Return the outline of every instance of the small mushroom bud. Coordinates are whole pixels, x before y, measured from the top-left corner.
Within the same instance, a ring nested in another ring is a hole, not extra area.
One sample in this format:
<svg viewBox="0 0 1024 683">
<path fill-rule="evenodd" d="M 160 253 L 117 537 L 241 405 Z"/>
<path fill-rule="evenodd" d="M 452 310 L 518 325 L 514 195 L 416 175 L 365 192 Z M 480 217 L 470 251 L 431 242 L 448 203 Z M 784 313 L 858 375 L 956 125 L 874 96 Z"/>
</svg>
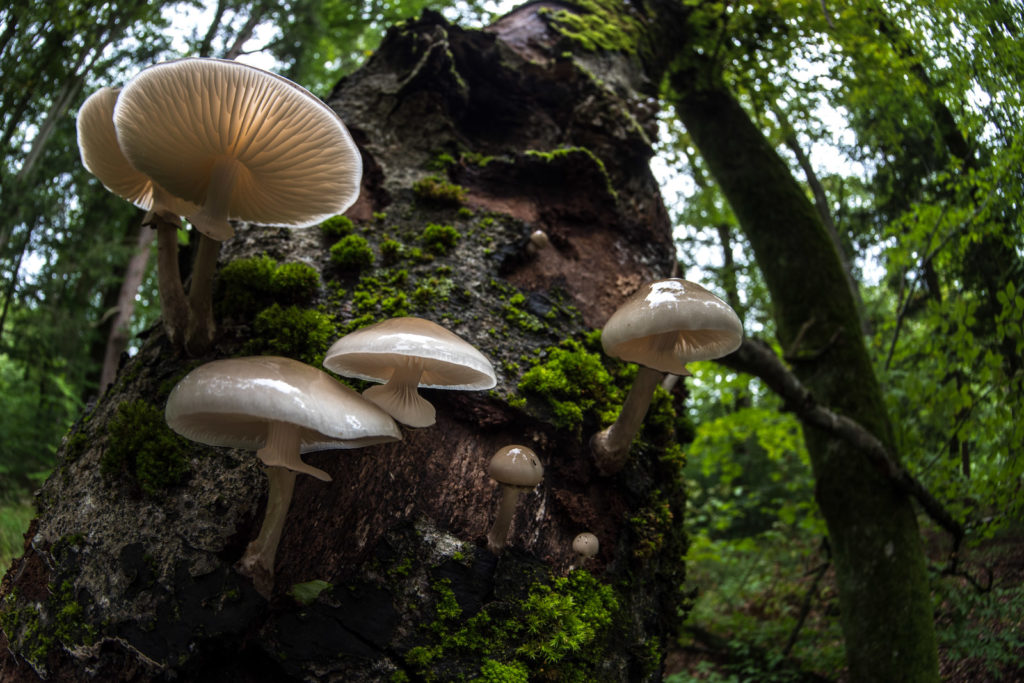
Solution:
<svg viewBox="0 0 1024 683">
<path fill-rule="evenodd" d="M 574 551 L 581 562 L 596 556 L 599 551 L 599 542 L 596 536 L 589 532 L 584 532 L 577 535 L 574 540 L 572 546 Z"/>
<path fill-rule="evenodd" d="M 547 234 L 542 230 L 538 229 L 531 233 L 527 247 L 527 253 L 532 256 L 537 254 L 538 252 L 551 246 L 550 240 Z"/>
<path fill-rule="evenodd" d="M 488 466 L 488 473 L 491 478 L 501 485 L 501 495 L 497 515 L 487 538 L 489 550 L 496 555 L 505 547 L 515 508 L 520 493 L 528 492 L 539 484 L 543 478 L 543 467 L 533 450 L 527 447 L 518 445 L 510 445 L 499 449 L 491 459 Z"/>
</svg>

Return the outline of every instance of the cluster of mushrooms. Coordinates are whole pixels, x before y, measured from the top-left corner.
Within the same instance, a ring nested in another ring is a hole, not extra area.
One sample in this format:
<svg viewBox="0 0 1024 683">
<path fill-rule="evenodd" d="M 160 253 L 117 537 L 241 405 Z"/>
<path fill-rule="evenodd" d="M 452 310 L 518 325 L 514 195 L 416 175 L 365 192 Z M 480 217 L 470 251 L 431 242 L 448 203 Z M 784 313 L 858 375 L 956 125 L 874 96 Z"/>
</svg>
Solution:
<svg viewBox="0 0 1024 683">
<path fill-rule="evenodd" d="M 158 279 L 164 326 L 170 340 L 187 353 L 203 353 L 213 341 L 212 287 L 220 244 L 235 233 L 229 220 L 304 228 L 346 211 L 358 198 L 362 169 L 359 151 L 338 115 L 311 93 L 276 74 L 228 60 L 181 59 L 148 67 L 121 89 L 102 88 L 87 99 L 77 116 L 78 138 L 83 164 L 110 190 L 147 211 L 145 222 L 158 233 Z M 435 424 L 435 408 L 417 392 L 420 387 L 486 391 L 497 384 L 491 361 L 457 335 L 426 319 L 406 317 L 385 320 L 345 335 L 331 346 L 322 364 L 333 373 L 377 383 L 359 395 L 322 370 L 288 358 L 269 356 L 220 359 L 191 370 L 172 390 L 165 409 L 167 425 L 186 438 L 209 445 L 251 450 L 265 466 L 270 488 L 262 527 L 236 566 L 268 598 L 272 590 L 274 561 L 298 472 L 329 482 L 331 475 L 302 461 L 302 453 L 331 449 L 348 449 L 401 440 L 402 434 L 396 422 L 419 429 Z M 647 284 L 616 311 L 603 329 L 602 342 L 607 354 L 639 365 L 636 381 L 615 424 L 592 437 L 591 444 L 600 473 L 610 475 L 626 465 L 630 446 L 663 374 L 688 375 L 685 363 L 719 357 L 738 348 L 743 330 L 731 307 L 698 285 L 677 278 Z M 498 450 L 487 466 L 490 477 L 501 485 L 500 503 L 486 545 L 496 555 L 505 547 L 518 497 L 541 483 L 544 468 L 536 454 L 527 446 L 511 445 Z M 201 234 L 187 293 L 177 265 L 178 234 L 184 216 Z M 575 538 L 572 548 L 581 562 L 598 554 L 598 538 L 586 531 Z M 547 245 L 543 233 L 531 243 L 536 250 Z"/>
</svg>

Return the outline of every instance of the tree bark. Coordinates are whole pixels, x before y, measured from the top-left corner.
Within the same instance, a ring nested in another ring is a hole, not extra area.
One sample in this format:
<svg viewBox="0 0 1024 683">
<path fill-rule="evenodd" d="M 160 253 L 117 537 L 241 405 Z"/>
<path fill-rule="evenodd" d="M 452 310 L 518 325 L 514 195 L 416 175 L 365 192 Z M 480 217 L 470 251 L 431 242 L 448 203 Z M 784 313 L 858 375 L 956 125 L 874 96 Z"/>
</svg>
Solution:
<svg viewBox="0 0 1024 683">
<path fill-rule="evenodd" d="M 222 264 L 263 253 L 280 262 L 301 261 L 318 269 L 323 285 L 302 310 L 332 314 L 339 333 L 360 316 L 388 317 L 396 300 L 406 302 L 403 311 L 440 322 L 480 349 L 493 363 L 499 380 L 492 393 L 422 390 L 438 411 L 435 427 L 404 430 L 403 442 L 303 456 L 333 476 L 331 484 L 299 476 L 278 551 L 270 601 L 232 568 L 258 529 L 267 488 L 254 454 L 185 442 L 165 429 L 161 415 L 169 389 L 198 362 L 266 351 L 255 312 L 219 307 L 218 336 L 204 357 L 185 358 L 155 326 L 96 407 L 73 427 L 61 449 L 59 466 L 38 497 L 40 513 L 0 592 L 0 679 L 7 680 L 147 679 L 316 680 L 469 680 L 485 673 L 605 681 L 659 681 L 664 647 L 674 636 L 684 610 L 685 494 L 676 459 L 663 457 L 668 444 L 647 444 L 617 477 L 599 477 L 586 441 L 602 425 L 588 412 L 580 430 L 556 428 L 543 405 L 512 403 L 519 377 L 539 351 L 598 327 L 639 284 L 670 274 L 674 261 L 671 227 L 649 165 L 655 120 L 643 103 L 659 80 L 650 44 L 643 61 L 630 53 L 577 53 L 551 28 L 541 3 L 514 13 L 486 31 L 459 30 L 431 11 L 392 30 L 363 69 L 340 82 L 328 101 L 348 125 L 363 154 L 365 172 L 360 199 L 348 213 L 377 256 L 376 266 L 362 274 L 343 271 L 330 259 L 331 241 L 320 231 L 243 226 L 222 248 Z M 545 464 L 545 482 L 519 500 L 506 548 L 496 557 L 486 549 L 486 536 L 500 491 L 485 473 L 494 450 L 515 442 L 531 446 Z M 600 537 L 601 553 L 571 573 L 573 537 L 587 529 Z M 430 250 L 421 235 L 428 224 L 451 225 L 460 235 L 448 254 Z M 428 176 L 461 186 L 464 206 L 412 187 Z M 550 236 L 553 248 L 527 254 L 528 235 L 539 228 Z M 380 265 L 385 238 L 404 243 L 399 263 Z M 651 24 L 640 38 L 667 42 L 672 26 Z M 253 290 L 268 311 L 276 299 Z M 159 472 L 185 472 L 161 481 Z"/>
<path fill-rule="evenodd" d="M 839 258 L 814 209 L 782 161 L 730 92 L 719 85 L 678 76 L 673 79 L 677 111 L 730 203 L 751 244 L 771 294 L 779 341 L 793 364 L 795 374 L 823 404 L 861 424 L 893 453 L 888 417 L 862 337 L 859 316 Z M 924 556 L 911 499 L 854 446 L 819 428 L 807 424 L 804 431 L 816 482 L 816 498 L 827 524 L 834 554 L 847 656 L 853 680 L 937 681 L 937 648 Z"/>
</svg>

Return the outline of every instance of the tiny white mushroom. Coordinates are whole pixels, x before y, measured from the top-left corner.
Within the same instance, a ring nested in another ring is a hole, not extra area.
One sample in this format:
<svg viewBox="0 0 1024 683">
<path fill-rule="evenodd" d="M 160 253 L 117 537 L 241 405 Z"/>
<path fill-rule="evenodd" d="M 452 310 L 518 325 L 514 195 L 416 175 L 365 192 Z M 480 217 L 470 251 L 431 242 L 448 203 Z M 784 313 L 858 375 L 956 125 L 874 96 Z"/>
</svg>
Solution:
<svg viewBox="0 0 1024 683">
<path fill-rule="evenodd" d="M 543 479 L 544 468 L 534 451 L 526 446 L 516 445 L 508 445 L 498 450 L 490 460 L 488 466 L 488 475 L 501 486 L 501 494 L 497 514 L 487 537 L 488 549 L 496 556 L 505 546 L 519 495 L 536 487 Z"/>
<path fill-rule="evenodd" d="M 436 422 L 434 406 L 418 394 L 417 387 L 459 390 L 486 390 L 496 385 L 496 378 L 490 361 L 474 347 L 453 333 L 432 321 L 413 317 L 399 317 L 386 320 L 357 330 L 337 340 L 325 354 L 323 366 L 340 375 L 385 383 L 365 390 L 363 396 L 382 408 L 400 422 L 413 427 L 428 427 Z"/>
<path fill-rule="evenodd" d="M 601 340 L 606 354 L 639 365 L 637 375 L 616 421 L 610 426 L 592 437 L 591 444 L 599 471 L 607 475 L 620 471 L 627 461 L 630 445 L 644 418 L 655 389 L 665 373 L 687 376 L 686 363 L 717 358 L 736 350 L 742 342 L 742 326 L 737 315 L 726 303 L 699 285 L 682 279 L 671 278 L 646 284 L 617 309 L 603 328 Z"/>
<path fill-rule="evenodd" d="M 167 424 L 182 436 L 204 444 L 252 450 L 267 467 L 269 486 L 267 507 L 261 530 L 236 566 L 242 574 L 250 576 L 260 593 L 268 597 L 272 589 L 274 560 L 291 499 L 297 471 L 328 482 L 332 479 L 327 473 L 302 461 L 300 453 L 331 449 L 355 448 L 399 440 L 402 435 L 391 417 L 321 370 L 288 358 L 265 356 L 216 360 L 190 371 L 171 391 L 165 411 Z"/>
<path fill-rule="evenodd" d="M 542 250 L 551 246 L 551 243 L 547 233 L 542 230 L 538 229 L 531 233 L 527 246 L 527 253 L 534 256 Z"/>
<path fill-rule="evenodd" d="M 572 546 L 574 551 L 580 560 L 590 559 L 598 554 L 600 545 L 598 539 L 593 533 L 587 532 L 582 532 L 575 537 Z"/>
</svg>

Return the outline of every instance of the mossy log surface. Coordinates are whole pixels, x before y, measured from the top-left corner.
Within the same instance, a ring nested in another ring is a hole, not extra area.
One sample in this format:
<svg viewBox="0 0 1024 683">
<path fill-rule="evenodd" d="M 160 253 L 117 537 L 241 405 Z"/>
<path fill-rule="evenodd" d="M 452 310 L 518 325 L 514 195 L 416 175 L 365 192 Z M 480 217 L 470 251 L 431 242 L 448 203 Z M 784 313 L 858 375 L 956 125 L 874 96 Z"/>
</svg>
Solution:
<svg viewBox="0 0 1024 683">
<path fill-rule="evenodd" d="M 222 250 L 217 290 L 218 336 L 211 351 L 198 359 L 179 355 L 158 324 L 148 332 L 137 355 L 124 360 L 116 384 L 76 423 L 60 448 L 60 465 L 38 494 L 39 513 L 0 591 L 0 679 L 20 680 L 469 680 L 474 679 L 657 680 L 663 643 L 674 634 L 683 605 L 683 491 L 666 443 L 640 442 L 627 469 L 617 478 L 599 478 L 585 444 L 601 420 L 589 409 L 576 429 L 557 428 L 543 401 L 513 401 L 519 379 L 538 351 L 601 326 L 614 307 L 642 282 L 669 275 L 674 261 L 670 225 L 648 163 L 654 111 L 631 83 L 646 81 L 634 57 L 602 56 L 610 82 L 572 56 L 535 7 L 486 31 L 463 31 L 430 12 L 394 28 L 364 68 L 341 81 L 327 100 L 348 124 L 363 153 L 366 171 L 360 200 L 332 232 L 243 225 Z M 481 349 L 493 361 L 500 382 L 493 393 L 422 391 L 437 406 L 438 424 L 419 430 L 404 428 L 404 441 L 390 445 L 304 456 L 333 476 L 331 484 L 300 476 L 278 554 L 275 591 L 268 602 L 232 568 L 262 520 L 266 481 L 252 453 L 184 443 L 157 419 L 172 385 L 191 369 L 214 358 L 270 352 L 315 361 L 336 333 L 402 313 L 434 319 Z M 484 543 L 500 492 L 484 471 L 491 453 L 510 442 L 530 445 L 545 463 L 546 481 L 520 500 L 507 550 L 495 558 Z M 331 260 L 339 232 L 362 236 L 374 259 Z M 601 538 L 601 553 L 581 567 L 570 548 L 574 535 L 586 529 Z M 548 233 L 552 247 L 530 254 L 527 237 L 538 228 Z M 154 447 L 140 449 L 124 434 L 153 433 Z M 414 183 L 432 175 L 445 191 L 413 191 Z M 300 268 L 275 270 L 281 263 L 305 263 L 319 278 Z"/>
</svg>

